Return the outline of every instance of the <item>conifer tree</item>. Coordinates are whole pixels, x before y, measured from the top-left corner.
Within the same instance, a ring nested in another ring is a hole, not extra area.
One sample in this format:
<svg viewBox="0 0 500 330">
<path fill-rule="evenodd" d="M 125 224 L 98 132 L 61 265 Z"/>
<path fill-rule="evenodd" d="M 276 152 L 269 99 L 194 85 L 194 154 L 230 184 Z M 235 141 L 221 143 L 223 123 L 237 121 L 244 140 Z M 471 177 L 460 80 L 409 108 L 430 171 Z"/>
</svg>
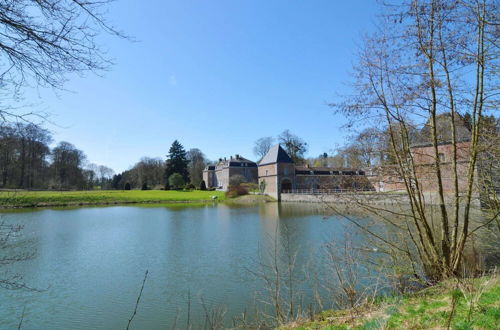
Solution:
<svg viewBox="0 0 500 330">
<path fill-rule="evenodd" d="M 187 153 L 182 145 L 179 141 L 175 140 L 169 150 L 169 154 L 167 156 L 165 175 L 166 182 L 168 185 L 168 179 L 171 175 L 175 173 L 179 173 L 183 178 L 185 182 L 189 182 L 189 178 L 188 167 L 189 160 L 187 158 Z"/>
</svg>

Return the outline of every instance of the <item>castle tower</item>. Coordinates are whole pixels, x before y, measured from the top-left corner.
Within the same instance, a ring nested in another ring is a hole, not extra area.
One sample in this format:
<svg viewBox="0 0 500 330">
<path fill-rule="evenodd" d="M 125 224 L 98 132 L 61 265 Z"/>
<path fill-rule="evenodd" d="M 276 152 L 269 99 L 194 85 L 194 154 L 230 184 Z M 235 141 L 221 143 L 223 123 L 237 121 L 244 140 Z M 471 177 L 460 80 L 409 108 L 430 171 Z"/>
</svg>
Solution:
<svg viewBox="0 0 500 330">
<path fill-rule="evenodd" d="M 279 200 L 281 199 L 281 193 L 284 192 L 289 191 L 295 188 L 295 169 L 294 162 L 283 148 L 279 144 L 272 147 L 259 163 L 258 168 L 259 186 L 264 186 L 264 193 L 265 193 Z"/>
</svg>

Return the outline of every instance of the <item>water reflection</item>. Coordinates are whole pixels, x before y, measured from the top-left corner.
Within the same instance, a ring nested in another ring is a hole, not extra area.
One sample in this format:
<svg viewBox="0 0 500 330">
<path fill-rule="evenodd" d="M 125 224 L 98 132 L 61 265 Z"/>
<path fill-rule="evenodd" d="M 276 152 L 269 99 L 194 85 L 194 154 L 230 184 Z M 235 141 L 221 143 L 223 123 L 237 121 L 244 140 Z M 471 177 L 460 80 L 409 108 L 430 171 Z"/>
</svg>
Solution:
<svg viewBox="0 0 500 330">
<path fill-rule="evenodd" d="M 229 326 L 231 319 L 254 306 L 256 292 L 262 291 L 262 283 L 247 271 L 255 268 L 260 253 L 269 251 L 274 240 L 282 242 L 289 236 L 291 249 L 297 252 L 297 271 L 313 263 L 322 268 L 320 252 L 325 242 L 342 240 L 353 228 L 341 217 L 330 216 L 321 204 L 290 204 L 264 203 L 259 205 L 241 206 L 218 204 L 189 206 L 165 205 L 96 207 L 67 209 L 28 210 L 4 213 L 1 218 L 8 223 L 19 223 L 25 226 L 23 241 L 18 243 L 29 249 L 32 244 L 37 250 L 37 259 L 17 264 L 12 270 L 23 274 L 30 285 L 48 289 L 42 293 L 0 290 L 0 328 L 16 328 L 22 311 L 26 307 L 23 329 L 124 329 L 133 309 L 145 270 L 150 270 L 140 305 L 133 324 L 135 329 L 153 329 L 170 327 L 178 316 L 177 324 L 186 324 L 188 291 L 191 293 L 191 321 L 196 325 L 204 322 L 204 312 L 199 300 L 202 296 L 209 306 L 224 305 L 227 310 L 226 319 Z M 355 239 L 364 240 L 360 233 Z M 302 282 L 302 288 L 311 287 Z M 306 295 L 302 298 L 306 301 L 311 297 Z"/>
</svg>

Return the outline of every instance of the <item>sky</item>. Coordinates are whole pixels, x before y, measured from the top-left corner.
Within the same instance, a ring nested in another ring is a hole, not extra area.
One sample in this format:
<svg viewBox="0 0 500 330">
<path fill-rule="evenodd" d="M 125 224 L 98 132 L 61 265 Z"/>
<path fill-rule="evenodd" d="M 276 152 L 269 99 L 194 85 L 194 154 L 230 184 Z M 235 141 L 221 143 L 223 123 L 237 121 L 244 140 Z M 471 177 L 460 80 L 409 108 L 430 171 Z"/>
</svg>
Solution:
<svg viewBox="0 0 500 330">
<path fill-rule="evenodd" d="M 55 142 L 68 141 L 85 152 L 90 162 L 108 166 L 119 172 L 129 168 L 144 156 L 165 158 L 171 144 L 177 138 L 186 149 L 200 148 L 210 160 L 237 154 L 255 160 L 252 150 L 255 140 L 264 136 L 276 136 L 287 128 L 310 144 L 307 156 L 316 156 L 344 143 L 348 132 L 342 129 L 345 119 L 326 104 L 339 100 L 339 94 L 347 93 L 356 52 L 363 34 L 372 30 L 378 8 L 375 0 L 322 0 L 306 1 L 274 0 L 220 0 L 214 1 L 118 0 L 109 9 L 108 20 L 134 38 L 136 42 L 105 36 L 100 39 L 109 56 L 114 59 L 115 65 L 101 76 L 91 74 L 71 77 L 65 87 L 68 91 L 39 90 L 29 96 L 51 114 L 49 129 L 53 132 Z"/>
</svg>

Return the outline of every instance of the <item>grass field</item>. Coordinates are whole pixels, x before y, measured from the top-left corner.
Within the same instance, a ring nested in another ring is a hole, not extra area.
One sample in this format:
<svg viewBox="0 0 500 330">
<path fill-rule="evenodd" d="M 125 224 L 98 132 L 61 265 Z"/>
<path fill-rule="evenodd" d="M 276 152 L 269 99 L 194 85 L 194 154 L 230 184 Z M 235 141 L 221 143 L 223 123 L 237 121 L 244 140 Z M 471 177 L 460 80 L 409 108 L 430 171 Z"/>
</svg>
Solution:
<svg viewBox="0 0 500 330">
<path fill-rule="evenodd" d="M 412 294 L 407 295 L 382 298 L 376 303 L 362 307 L 357 310 L 325 311 L 317 316 L 314 321 L 298 322 L 279 329 L 446 329 L 448 325 L 453 329 L 500 329 L 500 284 L 498 278 L 486 277 L 467 281 L 468 285 L 457 286 L 455 281 L 448 281 Z"/>
<path fill-rule="evenodd" d="M 90 205 L 107 204 L 132 203 L 150 203 L 173 202 L 192 202 L 211 201 L 213 196 L 217 196 L 217 200 L 225 200 L 224 192 L 214 191 L 174 191 L 152 190 L 143 191 L 139 190 L 122 191 L 118 190 L 96 190 L 94 191 L 12 191 L 4 191 L 0 192 L 0 207 L 8 208 L 11 207 L 31 207 L 54 206 Z"/>
</svg>

